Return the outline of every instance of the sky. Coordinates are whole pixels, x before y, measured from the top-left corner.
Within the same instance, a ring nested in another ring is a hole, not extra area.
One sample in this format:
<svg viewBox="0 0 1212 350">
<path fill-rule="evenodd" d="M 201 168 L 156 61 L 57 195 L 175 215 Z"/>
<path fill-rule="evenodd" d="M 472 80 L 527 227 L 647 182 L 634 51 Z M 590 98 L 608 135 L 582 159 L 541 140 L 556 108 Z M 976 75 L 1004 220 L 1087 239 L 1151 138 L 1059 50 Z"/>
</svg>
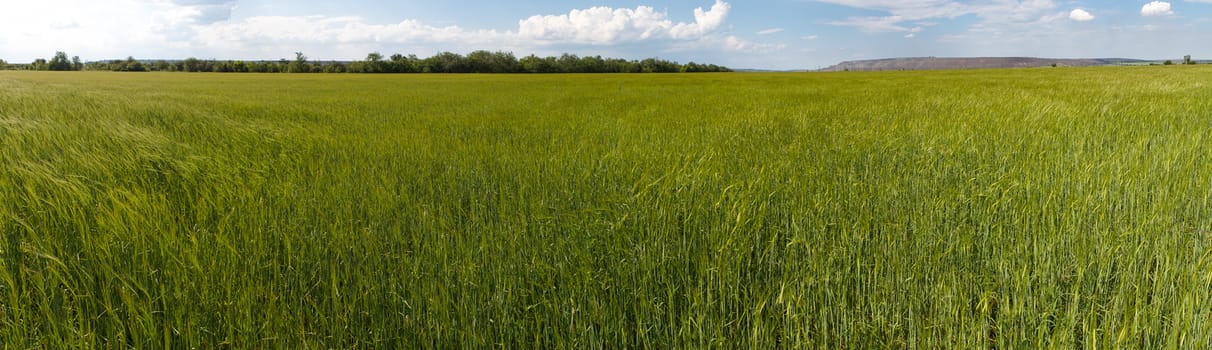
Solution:
<svg viewBox="0 0 1212 350">
<path fill-rule="evenodd" d="M 314 60 L 362 60 L 369 52 L 413 54 L 423 57 L 446 51 L 465 54 L 475 50 L 510 51 L 518 56 L 571 54 L 637 59 L 653 57 L 683 62 L 715 63 L 734 68 L 775 69 L 818 69 L 841 61 L 896 57 L 953 57 L 1020 56 L 1059 58 L 1112 58 L 1181 59 L 1183 55 L 1212 60 L 1212 0 L 1137 1 L 1133 0 L 677 0 L 558 0 L 500 1 L 473 0 L 417 1 L 354 0 L 326 1 L 257 0 L 0 0 L 0 59 L 18 64 L 52 56 L 58 50 L 86 61 L 132 57 L 143 59 L 234 59 L 251 60 L 291 58 L 299 51 Z"/>
</svg>

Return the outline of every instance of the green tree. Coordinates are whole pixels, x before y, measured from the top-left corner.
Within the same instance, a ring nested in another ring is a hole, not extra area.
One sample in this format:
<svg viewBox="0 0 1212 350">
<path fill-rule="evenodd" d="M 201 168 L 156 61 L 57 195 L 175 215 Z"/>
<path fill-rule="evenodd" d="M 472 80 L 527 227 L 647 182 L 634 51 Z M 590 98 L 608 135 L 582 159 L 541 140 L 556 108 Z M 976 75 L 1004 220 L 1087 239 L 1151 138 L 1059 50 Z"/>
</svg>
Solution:
<svg viewBox="0 0 1212 350">
<path fill-rule="evenodd" d="M 166 61 L 162 60 L 158 60 L 148 65 L 149 69 L 153 71 L 172 71 L 174 66 Z"/>
<path fill-rule="evenodd" d="M 405 56 L 401 54 L 397 53 L 391 56 L 388 71 L 395 73 L 412 73 L 419 72 L 419 59 L 414 55 Z"/>
<path fill-rule="evenodd" d="M 339 62 L 332 62 L 332 63 L 324 65 L 323 68 L 324 73 L 346 73 L 347 69 L 346 65 Z"/>
<path fill-rule="evenodd" d="M 548 57 L 542 58 L 532 54 L 523 58 L 520 62 L 523 71 L 531 73 L 556 73 L 556 63 L 554 57 Z"/>
<path fill-rule="evenodd" d="M 249 71 L 256 73 L 269 73 L 270 69 L 269 65 L 265 62 L 261 61 L 259 62 L 252 62 L 249 66 Z"/>
<path fill-rule="evenodd" d="M 308 58 L 301 52 L 295 52 L 296 56 L 295 60 L 287 64 L 287 73 L 307 73 L 311 72 L 311 68 L 308 62 Z"/>
<path fill-rule="evenodd" d="M 1164 61 L 1163 65 L 1172 65 L 1174 64 L 1173 61 L 1169 60 L 1165 60 L 1167 61 Z"/>
<path fill-rule="evenodd" d="M 225 61 L 223 62 L 217 62 L 213 67 L 213 72 L 221 73 L 225 73 L 234 72 L 232 66 L 231 61 Z"/>
<path fill-rule="evenodd" d="M 423 61 L 427 72 L 436 73 L 456 73 L 467 72 L 466 63 L 466 59 L 461 55 L 449 52 L 442 52 Z"/>
<path fill-rule="evenodd" d="M 234 61 L 200 60 L 192 57 L 176 62 L 156 61 L 139 62 L 131 57 L 123 60 L 84 62 L 77 56 L 69 57 L 61 50 L 49 61 L 41 58 L 28 65 L 10 65 L 0 60 L 0 69 L 57 70 L 164 71 L 206 72 L 309 73 L 549 73 L 620 73 L 731 72 L 727 67 L 691 62 L 686 64 L 654 58 L 631 60 L 598 56 L 580 56 L 566 53 L 560 56 L 540 57 L 534 54 L 518 59 L 512 52 L 475 50 L 465 56 L 457 53 L 442 52 L 423 59 L 414 55 L 392 54 L 389 58 L 378 52 L 370 52 L 365 60 L 350 62 L 312 62 L 301 52 L 296 52 L 294 60 L 281 59 L 277 61 Z M 1194 64 L 1189 55 L 1185 56 L 1183 64 Z M 1176 64 L 1172 60 L 1165 64 Z"/>
<path fill-rule="evenodd" d="M 2 59 L 0 59 L 0 70 L 4 70 L 8 68 L 8 63 Z"/>
<path fill-rule="evenodd" d="M 640 66 L 640 72 L 645 73 L 649 73 L 658 72 L 660 64 L 656 59 L 652 58 L 642 60 L 639 64 Z"/>
<path fill-rule="evenodd" d="M 133 57 L 129 56 L 125 61 L 115 61 L 111 63 L 110 68 L 112 71 L 131 72 L 146 72 L 147 68 L 140 62 L 136 60 Z"/>
<path fill-rule="evenodd" d="M 201 64 L 200 60 L 195 58 L 191 57 L 184 60 L 182 64 L 182 70 L 186 72 L 199 72 L 204 71 Z"/>
<path fill-rule="evenodd" d="M 557 65 L 557 71 L 563 73 L 583 73 L 579 66 L 580 59 L 577 55 L 565 53 L 559 57 L 556 61 Z"/>
<path fill-rule="evenodd" d="M 69 61 L 65 52 L 59 51 L 53 57 L 48 64 L 47 69 L 53 71 L 67 71 L 72 70 L 72 63 Z"/>
<path fill-rule="evenodd" d="M 367 55 L 365 66 L 364 64 L 363 69 L 363 73 L 382 73 L 387 72 L 386 65 L 383 59 L 383 55 L 378 52 L 372 52 Z"/>
<path fill-rule="evenodd" d="M 583 56 L 578 63 L 578 67 L 580 67 L 581 72 L 588 73 L 603 73 L 607 72 L 606 65 L 606 61 L 600 56 Z"/>
<path fill-rule="evenodd" d="M 479 50 L 470 53 L 463 59 L 464 63 L 461 68 L 457 68 L 456 72 L 479 73 L 510 73 L 519 71 L 519 66 L 518 61 L 512 53 L 502 52 L 491 52 L 483 50 Z"/>
<path fill-rule="evenodd" d="M 48 70 L 48 64 L 46 60 L 41 58 L 38 58 L 26 68 L 30 70 L 41 71 Z"/>
</svg>

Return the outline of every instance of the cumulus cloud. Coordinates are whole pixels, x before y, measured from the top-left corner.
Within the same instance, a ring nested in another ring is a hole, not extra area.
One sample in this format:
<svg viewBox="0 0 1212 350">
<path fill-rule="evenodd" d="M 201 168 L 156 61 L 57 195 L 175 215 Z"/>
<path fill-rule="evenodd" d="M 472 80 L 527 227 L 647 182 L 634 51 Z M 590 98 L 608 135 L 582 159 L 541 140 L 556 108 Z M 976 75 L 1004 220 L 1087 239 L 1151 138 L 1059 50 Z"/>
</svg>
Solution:
<svg viewBox="0 0 1212 350">
<path fill-rule="evenodd" d="M 1149 3 L 1144 5 L 1141 10 L 1141 16 L 1164 16 L 1173 14 L 1170 3 L 1161 1 L 1153 1 Z"/>
<path fill-rule="evenodd" d="M 1081 22 L 1090 21 L 1096 17 L 1086 11 L 1082 9 L 1073 9 L 1069 14 L 1069 18 L 1072 20 Z"/>
<path fill-rule="evenodd" d="M 704 11 L 701 7 L 694 10 L 695 23 L 678 23 L 671 31 L 675 38 L 681 38 L 697 36 L 701 36 L 717 29 L 724 21 L 731 9 L 731 5 L 721 0 L 716 0 L 709 11 Z"/>
<path fill-rule="evenodd" d="M 694 10 L 695 21 L 691 23 L 681 22 L 676 24 L 664 14 L 649 6 L 640 6 L 634 9 L 618 9 L 606 7 L 594 7 L 582 10 L 572 10 L 569 14 L 553 15 L 538 15 L 519 21 L 517 35 L 525 39 L 555 42 L 567 42 L 585 44 L 609 44 L 654 39 L 696 39 L 714 31 L 721 26 L 731 9 L 731 5 L 721 0 L 717 0 L 709 10 L 704 10 L 700 7 Z"/>
</svg>

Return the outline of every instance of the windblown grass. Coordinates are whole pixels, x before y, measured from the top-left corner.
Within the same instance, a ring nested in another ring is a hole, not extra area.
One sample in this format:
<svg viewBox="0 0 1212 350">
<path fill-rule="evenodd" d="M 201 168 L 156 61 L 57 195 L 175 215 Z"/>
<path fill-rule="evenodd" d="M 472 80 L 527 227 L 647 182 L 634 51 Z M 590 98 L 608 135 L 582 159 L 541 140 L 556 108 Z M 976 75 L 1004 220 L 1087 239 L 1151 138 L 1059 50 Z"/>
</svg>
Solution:
<svg viewBox="0 0 1212 350">
<path fill-rule="evenodd" d="M 122 347 L 149 348 L 871 348 L 1198 348 L 1212 345 L 1212 153 L 1212 67 L 1196 66 L 821 74 L 445 76 L 142 74 L 0 72 L 0 344 L 7 348 Z"/>
</svg>

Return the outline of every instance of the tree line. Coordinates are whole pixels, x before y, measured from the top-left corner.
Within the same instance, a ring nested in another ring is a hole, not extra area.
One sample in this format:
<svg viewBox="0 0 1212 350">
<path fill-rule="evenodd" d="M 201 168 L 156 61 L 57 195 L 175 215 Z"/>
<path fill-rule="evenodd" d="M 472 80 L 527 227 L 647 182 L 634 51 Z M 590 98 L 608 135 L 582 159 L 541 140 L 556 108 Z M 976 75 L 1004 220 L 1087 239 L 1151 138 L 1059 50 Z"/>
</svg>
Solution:
<svg viewBox="0 0 1212 350">
<path fill-rule="evenodd" d="M 654 58 L 635 60 L 566 54 L 559 56 L 540 57 L 533 54 L 520 59 L 510 52 L 494 52 L 479 50 L 465 55 L 449 52 L 443 52 L 427 58 L 420 58 L 415 55 L 396 54 L 385 56 L 377 52 L 369 53 L 363 61 L 312 61 L 301 52 L 296 52 L 293 60 L 282 59 L 277 61 L 206 60 L 192 58 L 178 61 L 156 60 L 137 60 L 132 57 L 121 60 L 82 62 L 77 55 L 69 58 L 65 52 L 57 52 L 50 60 L 38 59 L 27 65 L 10 65 L 0 59 L 0 69 L 10 68 L 30 70 L 63 71 L 96 70 L 101 71 L 144 72 L 149 71 L 188 72 L 289 73 L 665 73 L 688 72 L 731 72 L 729 68 L 712 64 L 682 63 Z"/>
</svg>

